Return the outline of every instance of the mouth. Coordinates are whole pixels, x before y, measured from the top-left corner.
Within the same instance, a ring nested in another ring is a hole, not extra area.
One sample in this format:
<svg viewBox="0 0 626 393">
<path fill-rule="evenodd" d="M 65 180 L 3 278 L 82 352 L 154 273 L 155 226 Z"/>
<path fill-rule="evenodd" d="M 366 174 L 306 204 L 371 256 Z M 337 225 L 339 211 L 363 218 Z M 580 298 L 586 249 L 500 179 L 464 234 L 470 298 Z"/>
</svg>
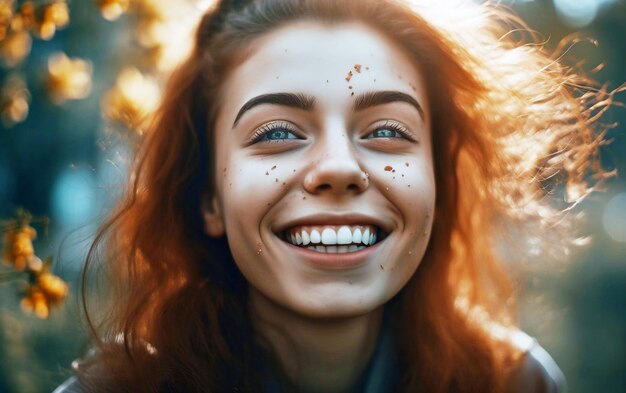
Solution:
<svg viewBox="0 0 626 393">
<path fill-rule="evenodd" d="M 383 230 L 375 225 L 365 224 L 361 225 L 312 225 L 291 227 L 281 232 L 279 236 L 282 240 L 294 246 L 310 250 L 321 253 L 340 254 L 356 252 L 371 247 L 384 240 L 387 235 Z"/>
</svg>

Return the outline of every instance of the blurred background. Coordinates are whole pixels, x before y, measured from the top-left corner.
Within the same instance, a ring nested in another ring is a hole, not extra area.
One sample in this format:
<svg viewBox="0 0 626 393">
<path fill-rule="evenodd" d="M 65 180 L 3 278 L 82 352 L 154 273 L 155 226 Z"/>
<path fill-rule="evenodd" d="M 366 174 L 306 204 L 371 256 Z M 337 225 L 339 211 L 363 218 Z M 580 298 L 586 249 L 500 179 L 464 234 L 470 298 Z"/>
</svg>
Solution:
<svg viewBox="0 0 626 393">
<path fill-rule="evenodd" d="M 126 176 L 129 147 L 139 139 L 146 116 L 156 106 L 164 77 L 186 53 L 189 35 L 196 17 L 211 4 L 211 0 L 64 0 L 42 1 L 0 0 L 0 221 L 5 228 L 16 228 L 16 209 L 21 206 L 34 215 L 30 224 L 37 232 L 32 253 L 43 259 L 52 256 L 52 265 L 25 266 L 25 280 L 16 279 L 10 265 L 0 265 L 0 392 L 49 392 L 71 374 L 70 365 L 88 346 L 87 328 L 81 320 L 76 289 L 82 263 L 96 227 L 117 196 Z M 604 192 L 594 194 L 578 208 L 588 216 L 583 232 L 593 236 L 593 243 L 571 255 L 568 262 L 544 260 L 531 261 L 521 269 L 524 286 L 519 301 L 519 316 L 524 330 L 537 338 L 556 360 L 567 377 L 570 392 L 626 392 L 626 108 L 611 108 L 603 122 L 622 124 L 607 134 L 614 141 L 602 150 L 604 167 L 620 172 L 606 184 Z M 583 61 L 582 68 L 613 90 L 626 81 L 626 0 L 503 0 L 555 49 L 562 38 L 575 33 L 583 39 L 569 51 L 572 57 Z M 53 280 L 58 296 L 43 292 L 40 299 L 24 285 L 44 274 L 62 279 L 68 285 Z M 626 103 L 626 92 L 615 98 Z"/>
</svg>

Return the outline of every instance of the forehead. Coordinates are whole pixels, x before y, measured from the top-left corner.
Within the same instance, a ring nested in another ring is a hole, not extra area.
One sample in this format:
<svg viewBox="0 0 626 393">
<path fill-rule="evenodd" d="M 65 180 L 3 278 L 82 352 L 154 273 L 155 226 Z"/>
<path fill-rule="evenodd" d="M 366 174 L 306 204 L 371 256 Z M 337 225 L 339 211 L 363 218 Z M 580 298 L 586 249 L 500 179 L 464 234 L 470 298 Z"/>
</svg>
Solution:
<svg viewBox="0 0 626 393">
<path fill-rule="evenodd" d="M 248 55 L 231 72 L 223 86 L 224 100 L 222 108 L 235 110 L 246 100 L 257 95 L 278 92 L 299 92 L 313 95 L 331 107 L 344 104 L 355 94 L 372 90 L 398 90 L 414 96 L 419 101 L 424 101 L 422 77 L 417 66 L 401 47 L 374 29 L 362 23 L 343 23 L 331 26 L 313 21 L 302 21 L 289 24 L 262 36 L 250 43 Z"/>
</svg>

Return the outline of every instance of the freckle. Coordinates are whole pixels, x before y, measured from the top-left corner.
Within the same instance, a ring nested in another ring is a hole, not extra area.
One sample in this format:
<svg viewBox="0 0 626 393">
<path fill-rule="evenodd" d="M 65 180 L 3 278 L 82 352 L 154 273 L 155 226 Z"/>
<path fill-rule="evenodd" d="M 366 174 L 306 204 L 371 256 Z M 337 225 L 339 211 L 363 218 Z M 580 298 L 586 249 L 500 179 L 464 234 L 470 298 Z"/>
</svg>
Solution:
<svg viewBox="0 0 626 393">
<path fill-rule="evenodd" d="M 397 171 L 394 169 L 392 169 L 392 173 L 395 173 Z"/>
<path fill-rule="evenodd" d="M 271 167 L 271 171 L 272 170 L 276 169 L 276 165 L 275 165 Z"/>
<path fill-rule="evenodd" d="M 384 268 L 382 264 L 380 265 L 379 265 L 381 270 L 384 270 Z"/>
<path fill-rule="evenodd" d="M 348 86 L 349 89 L 352 89 L 352 86 Z"/>
<path fill-rule="evenodd" d="M 399 77 L 397 78 L 402 79 L 402 76 L 400 75 L 397 76 Z"/>
<path fill-rule="evenodd" d="M 353 93 L 352 91 L 351 96 L 354 96 L 354 92 Z"/>
<path fill-rule="evenodd" d="M 296 169 L 293 169 L 294 174 L 296 171 Z"/>
<path fill-rule="evenodd" d="M 405 162 L 405 166 L 408 167 L 409 167 L 409 163 L 407 162 Z"/>
<path fill-rule="evenodd" d="M 410 184 L 406 187 L 410 188 L 412 186 Z"/>
<path fill-rule="evenodd" d="M 275 182 L 278 182 L 280 180 L 277 178 L 276 177 Z"/>
<path fill-rule="evenodd" d="M 375 79 L 372 81 L 376 82 L 378 80 Z"/>
<path fill-rule="evenodd" d="M 363 67 L 359 64 L 355 64 L 357 65 L 354 65 L 354 69 L 355 69 L 357 73 L 361 73 L 361 67 Z"/>
<path fill-rule="evenodd" d="M 269 202 L 268 201 L 267 206 L 271 206 L 271 202 Z"/>
<path fill-rule="evenodd" d="M 393 169 L 393 167 L 388 165 L 384 167 L 384 170 L 387 171 L 392 171 Z"/>
<path fill-rule="evenodd" d="M 329 83 L 329 80 L 326 80 L 326 83 Z"/>
<path fill-rule="evenodd" d="M 395 176 L 393 176 L 392 179 L 395 179 Z"/>
<path fill-rule="evenodd" d="M 286 184 L 286 182 L 283 182 L 282 185 L 285 186 Z"/>
<path fill-rule="evenodd" d="M 276 76 L 276 79 L 279 79 L 279 76 Z"/>
<path fill-rule="evenodd" d="M 402 177 L 404 177 L 404 174 L 401 174 Z"/>
<path fill-rule="evenodd" d="M 367 70 L 371 69 L 369 67 L 365 67 L 366 71 Z"/>
<path fill-rule="evenodd" d="M 268 176 L 269 174 L 268 170 L 267 172 L 266 170 L 265 175 Z"/>
<path fill-rule="evenodd" d="M 345 76 L 345 80 L 349 82 L 351 79 L 353 75 L 352 71 L 349 71 L 346 77 Z"/>
<path fill-rule="evenodd" d="M 306 196 L 303 196 L 302 199 L 305 200 L 306 200 Z"/>
</svg>

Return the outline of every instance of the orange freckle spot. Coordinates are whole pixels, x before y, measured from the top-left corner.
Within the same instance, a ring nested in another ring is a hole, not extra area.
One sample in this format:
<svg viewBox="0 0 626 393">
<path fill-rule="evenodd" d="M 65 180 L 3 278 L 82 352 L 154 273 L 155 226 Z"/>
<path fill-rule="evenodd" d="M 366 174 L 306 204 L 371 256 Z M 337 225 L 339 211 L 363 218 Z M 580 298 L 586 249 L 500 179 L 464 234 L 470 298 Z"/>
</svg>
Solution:
<svg viewBox="0 0 626 393">
<path fill-rule="evenodd" d="M 286 182 L 283 182 L 282 185 L 285 186 L 286 184 Z"/>
<path fill-rule="evenodd" d="M 349 71 L 346 77 L 345 76 L 345 80 L 349 82 L 351 79 L 353 75 L 352 71 Z"/>
<path fill-rule="evenodd" d="M 361 73 L 361 67 L 363 67 L 359 64 L 355 64 L 357 65 L 354 65 L 354 69 L 358 72 L 356 73 Z"/>
<path fill-rule="evenodd" d="M 393 169 L 393 167 L 388 165 L 384 167 L 384 170 L 387 171 L 392 171 Z"/>
</svg>

